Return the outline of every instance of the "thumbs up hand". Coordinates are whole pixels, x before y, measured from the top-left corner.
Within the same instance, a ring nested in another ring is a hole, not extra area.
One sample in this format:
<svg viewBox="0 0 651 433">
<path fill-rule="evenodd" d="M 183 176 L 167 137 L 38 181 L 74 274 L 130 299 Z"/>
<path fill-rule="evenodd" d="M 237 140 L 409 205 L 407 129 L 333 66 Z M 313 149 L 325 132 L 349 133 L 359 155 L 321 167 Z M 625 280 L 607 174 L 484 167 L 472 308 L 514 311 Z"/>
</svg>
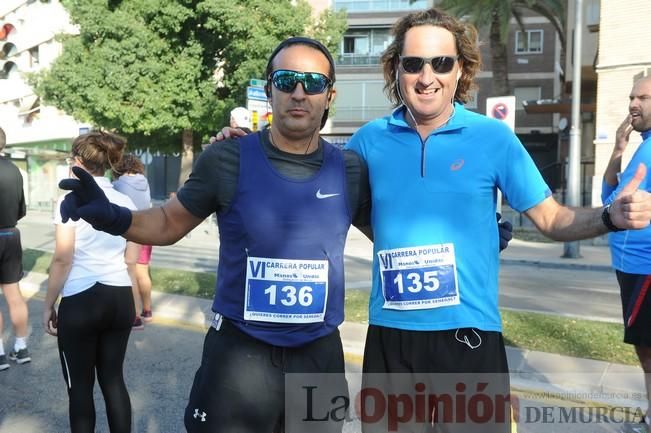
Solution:
<svg viewBox="0 0 651 433">
<path fill-rule="evenodd" d="M 647 170 L 645 164 L 640 164 L 638 167 L 634 176 L 629 182 L 620 192 L 612 203 L 610 209 L 610 219 L 615 226 L 621 229 L 640 229 L 648 226 L 651 219 L 651 194 L 643 190 L 638 190 L 639 185 L 645 177 Z"/>
</svg>

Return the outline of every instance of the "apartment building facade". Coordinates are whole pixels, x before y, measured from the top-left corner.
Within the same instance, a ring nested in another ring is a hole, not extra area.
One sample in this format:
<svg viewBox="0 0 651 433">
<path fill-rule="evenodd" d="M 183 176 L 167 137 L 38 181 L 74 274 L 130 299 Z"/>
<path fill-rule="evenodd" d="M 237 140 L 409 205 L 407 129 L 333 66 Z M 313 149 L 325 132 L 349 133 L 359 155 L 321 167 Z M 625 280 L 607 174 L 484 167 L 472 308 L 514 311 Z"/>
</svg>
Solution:
<svg viewBox="0 0 651 433">
<path fill-rule="evenodd" d="M 608 163 L 615 141 L 615 131 L 628 113 L 628 98 L 634 81 L 643 76 L 651 76 L 651 50 L 647 49 L 651 41 L 651 28 L 648 23 L 648 18 L 651 11 L 651 3 L 647 0 L 632 0 L 625 2 L 617 2 L 602 0 L 598 39 L 599 51 L 596 67 L 597 81 L 596 130 L 594 141 L 595 167 L 593 182 L 592 205 L 597 207 L 602 204 L 600 199 L 602 178 Z M 641 136 L 635 132 L 630 136 L 630 141 L 623 158 L 623 167 L 627 164 L 641 142 Z"/>
<path fill-rule="evenodd" d="M 67 176 L 67 168 L 63 162 L 72 140 L 84 126 L 55 108 L 43 105 L 28 83 L 28 75 L 49 66 L 61 52 L 61 43 L 54 37 L 60 33 L 75 33 L 76 29 L 70 23 L 68 14 L 58 0 L 1 0 L 0 5 L 0 125 L 6 133 L 8 144 L 7 152 L 21 170 L 24 178 L 27 204 L 31 208 L 51 209 L 52 201 L 58 196 L 57 179 Z"/>
</svg>

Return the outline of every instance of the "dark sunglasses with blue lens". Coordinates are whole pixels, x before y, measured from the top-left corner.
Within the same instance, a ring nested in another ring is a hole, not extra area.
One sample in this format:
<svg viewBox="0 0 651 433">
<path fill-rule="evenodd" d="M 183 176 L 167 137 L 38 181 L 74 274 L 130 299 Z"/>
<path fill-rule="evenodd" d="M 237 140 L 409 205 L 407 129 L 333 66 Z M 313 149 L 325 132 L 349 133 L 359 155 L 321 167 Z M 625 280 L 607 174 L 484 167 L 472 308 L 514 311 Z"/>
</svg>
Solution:
<svg viewBox="0 0 651 433">
<path fill-rule="evenodd" d="M 425 64 L 429 63 L 435 73 L 442 74 L 448 73 L 453 69 L 458 57 L 456 56 L 440 56 L 427 58 L 412 56 L 400 56 L 400 64 L 406 73 L 420 73 Z"/>
<path fill-rule="evenodd" d="M 289 93 L 293 92 L 299 82 L 302 84 L 305 93 L 310 95 L 321 94 L 331 85 L 331 81 L 326 75 L 315 72 L 300 72 L 289 70 L 279 69 L 270 74 L 269 79 L 277 89 L 283 92 Z"/>
</svg>

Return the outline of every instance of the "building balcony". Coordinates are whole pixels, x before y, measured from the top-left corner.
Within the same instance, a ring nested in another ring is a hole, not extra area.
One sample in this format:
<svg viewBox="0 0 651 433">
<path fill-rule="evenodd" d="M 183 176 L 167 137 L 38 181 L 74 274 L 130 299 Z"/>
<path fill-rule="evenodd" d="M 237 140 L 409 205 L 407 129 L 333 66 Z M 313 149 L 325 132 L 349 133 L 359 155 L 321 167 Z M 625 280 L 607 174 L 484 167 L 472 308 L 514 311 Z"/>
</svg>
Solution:
<svg viewBox="0 0 651 433">
<path fill-rule="evenodd" d="M 344 107 L 336 106 L 335 111 L 335 115 L 333 119 L 334 126 L 339 126 L 338 124 L 351 122 L 362 123 L 384 116 L 390 113 L 391 107 L 385 105 L 379 106 L 370 106 L 346 106 Z"/>
<path fill-rule="evenodd" d="M 376 66 L 380 65 L 380 55 L 358 54 L 338 54 L 336 61 L 336 66 Z"/>
<path fill-rule="evenodd" d="M 377 12 L 400 11 L 408 11 L 425 9 L 429 6 L 429 2 L 426 0 L 418 0 L 414 1 L 406 0 L 334 0 L 334 8 L 337 10 L 346 9 L 349 13 L 362 12 Z"/>
</svg>

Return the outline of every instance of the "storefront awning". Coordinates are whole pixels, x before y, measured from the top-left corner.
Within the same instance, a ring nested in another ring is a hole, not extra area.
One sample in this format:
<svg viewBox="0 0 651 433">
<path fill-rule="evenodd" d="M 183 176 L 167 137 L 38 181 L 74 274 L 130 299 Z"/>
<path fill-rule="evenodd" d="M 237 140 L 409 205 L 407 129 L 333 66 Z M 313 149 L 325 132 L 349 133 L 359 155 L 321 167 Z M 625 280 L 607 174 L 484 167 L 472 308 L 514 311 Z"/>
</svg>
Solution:
<svg viewBox="0 0 651 433">
<path fill-rule="evenodd" d="M 10 144 L 7 144 L 7 148 L 12 148 L 24 150 L 50 150 L 60 152 L 69 152 L 71 148 L 72 138 L 66 139 L 65 137 L 60 139 L 55 139 L 39 141 L 29 142 L 22 142 Z"/>
</svg>

